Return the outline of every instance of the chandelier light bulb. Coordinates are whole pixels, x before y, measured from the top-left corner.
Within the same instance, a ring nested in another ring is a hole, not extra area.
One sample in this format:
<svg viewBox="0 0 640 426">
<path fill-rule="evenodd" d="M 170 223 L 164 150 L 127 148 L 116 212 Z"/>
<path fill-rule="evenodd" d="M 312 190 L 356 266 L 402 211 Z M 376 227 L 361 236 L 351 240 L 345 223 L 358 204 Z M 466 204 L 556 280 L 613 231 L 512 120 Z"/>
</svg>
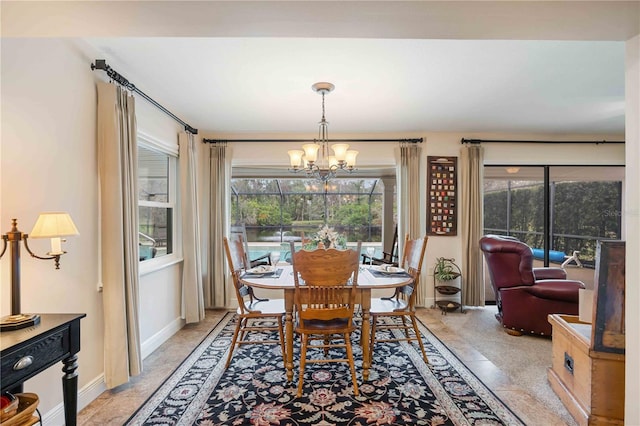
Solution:
<svg viewBox="0 0 640 426">
<path fill-rule="evenodd" d="M 305 155 L 305 160 L 309 163 L 315 163 L 317 160 L 317 154 L 320 147 L 320 145 L 314 143 L 312 144 L 304 144 L 302 147 L 304 151 Z"/>
<path fill-rule="evenodd" d="M 332 147 L 331 148 L 334 152 L 336 159 L 340 162 L 344 161 L 346 156 L 346 153 L 350 145 L 346 144 L 334 144 L 330 146 Z"/>
<path fill-rule="evenodd" d="M 346 153 L 345 158 L 346 166 L 350 168 L 354 168 L 356 163 L 356 158 L 359 152 L 360 151 L 354 150 L 348 150 Z"/>
<path fill-rule="evenodd" d="M 292 168 L 296 169 L 300 167 L 302 163 L 302 158 L 304 154 L 304 151 L 300 150 L 290 150 L 289 149 L 288 154 L 290 158 L 290 164 Z"/>
</svg>

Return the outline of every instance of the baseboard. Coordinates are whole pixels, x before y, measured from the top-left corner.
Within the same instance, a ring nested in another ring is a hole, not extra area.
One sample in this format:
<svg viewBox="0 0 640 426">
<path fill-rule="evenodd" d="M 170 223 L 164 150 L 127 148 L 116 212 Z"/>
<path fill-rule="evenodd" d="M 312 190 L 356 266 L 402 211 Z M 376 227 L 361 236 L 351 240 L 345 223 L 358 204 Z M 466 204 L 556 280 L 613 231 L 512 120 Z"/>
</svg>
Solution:
<svg viewBox="0 0 640 426">
<path fill-rule="evenodd" d="M 142 343 L 141 347 L 142 359 L 144 359 L 149 355 L 184 326 L 185 322 L 182 318 L 177 318 L 146 341 Z M 78 391 L 78 411 L 83 409 L 107 390 L 104 374 L 101 374 Z M 60 403 L 48 412 L 43 414 L 42 423 L 48 426 L 64 426 L 64 404 Z"/>
<path fill-rule="evenodd" d="M 98 398 L 101 394 L 107 390 L 103 374 L 101 374 L 78 391 L 78 412 L 87 406 L 93 401 Z M 64 411 L 64 404 L 60 403 L 48 412 L 43 414 L 42 420 L 42 424 L 49 426 L 65 426 Z"/>
<path fill-rule="evenodd" d="M 428 308 L 432 308 L 434 305 L 434 300 L 436 300 L 432 297 L 426 297 L 423 299 L 424 303 L 421 307 Z"/>
<path fill-rule="evenodd" d="M 154 351 L 178 331 L 185 325 L 185 320 L 181 318 L 177 318 L 150 338 L 141 344 L 141 351 L 142 359 L 144 359 Z"/>
<path fill-rule="evenodd" d="M 435 303 L 434 300 L 436 300 L 432 297 L 428 297 L 424 298 L 424 303 L 421 307 L 429 308 L 433 308 Z M 494 306 L 496 305 L 496 301 L 494 300 L 492 301 L 485 301 L 485 306 Z"/>
</svg>

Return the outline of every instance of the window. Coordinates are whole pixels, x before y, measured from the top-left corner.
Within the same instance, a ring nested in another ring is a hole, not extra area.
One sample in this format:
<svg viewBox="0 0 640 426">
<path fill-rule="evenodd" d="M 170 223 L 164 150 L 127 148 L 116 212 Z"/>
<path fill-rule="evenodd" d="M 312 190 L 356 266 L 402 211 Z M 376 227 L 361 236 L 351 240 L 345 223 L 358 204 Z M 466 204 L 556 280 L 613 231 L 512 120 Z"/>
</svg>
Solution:
<svg viewBox="0 0 640 426">
<path fill-rule="evenodd" d="M 597 240 L 619 240 L 622 235 L 622 199 L 624 180 L 624 166 L 526 166 L 521 167 L 485 166 L 484 197 L 484 233 L 513 235 L 533 248 L 534 257 L 538 262 L 543 261 L 545 234 L 549 243 L 548 259 L 552 266 L 565 265 L 569 277 L 587 282 L 594 276 L 592 272 L 584 271 L 583 276 L 579 275 L 583 268 L 591 269 L 595 267 Z M 545 206 L 545 187 L 548 188 L 549 205 Z M 548 220 L 545 221 L 544 210 L 548 210 Z M 548 172 L 548 184 L 545 178 L 545 167 Z"/>
<path fill-rule="evenodd" d="M 299 241 L 303 234 L 307 237 L 316 233 L 320 227 L 325 223 L 347 237 L 348 242 L 363 241 L 380 243 L 382 235 L 384 185 L 382 179 L 370 178 L 333 178 L 325 184 L 316 180 L 300 178 L 289 179 L 283 178 L 232 178 L 231 183 L 232 198 L 231 213 L 231 224 L 245 224 L 252 259 L 268 252 L 274 247 L 287 246 L 289 241 Z"/>
<path fill-rule="evenodd" d="M 175 228 L 176 178 L 177 158 L 173 155 L 164 152 L 156 147 L 149 146 L 143 142 L 138 143 L 138 180 L 139 244 L 139 260 L 143 262 L 169 255 L 174 253 Z"/>
</svg>

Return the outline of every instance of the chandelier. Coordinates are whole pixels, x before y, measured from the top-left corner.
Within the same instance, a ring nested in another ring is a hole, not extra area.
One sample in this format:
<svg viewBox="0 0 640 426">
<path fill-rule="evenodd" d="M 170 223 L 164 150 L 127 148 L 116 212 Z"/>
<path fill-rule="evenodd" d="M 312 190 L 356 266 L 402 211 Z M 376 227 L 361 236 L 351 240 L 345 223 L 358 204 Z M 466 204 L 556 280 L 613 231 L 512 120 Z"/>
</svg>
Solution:
<svg viewBox="0 0 640 426">
<path fill-rule="evenodd" d="M 319 82 L 312 85 L 312 89 L 322 95 L 322 117 L 319 123 L 319 131 L 318 138 L 312 143 L 302 145 L 302 150 L 292 150 L 288 151 L 291 167 L 289 171 L 294 173 L 303 172 L 310 178 L 315 178 L 323 182 L 335 177 L 337 172 L 342 171 L 347 173 L 351 173 L 355 170 L 355 162 L 358 151 L 353 150 L 349 150 L 349 145 L 343 143 L 333 144 L 329 147 L 333 150 L 334 155 L 329 155 L 328 123 L 325 118 L 325 95 L 333 90 L 335 87 L 332 83 L 324 82 Z"/>
</svg>

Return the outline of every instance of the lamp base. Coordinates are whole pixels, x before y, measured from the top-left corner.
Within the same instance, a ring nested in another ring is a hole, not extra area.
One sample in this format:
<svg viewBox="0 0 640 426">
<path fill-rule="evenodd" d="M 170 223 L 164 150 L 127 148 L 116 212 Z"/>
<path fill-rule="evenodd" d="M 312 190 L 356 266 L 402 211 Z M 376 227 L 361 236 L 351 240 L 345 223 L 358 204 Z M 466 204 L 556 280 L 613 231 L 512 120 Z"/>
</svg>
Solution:
<svg viewBox="0 0 640 426">
<path fill-rule="evenodd" d="M 17 330 L 28 327 L 34 326 L 40 323 L 40 315 L 36 314 L 16 314 L 3 317 L 0 320 L 0 331 L 6 331 Z"/>
</svg>

